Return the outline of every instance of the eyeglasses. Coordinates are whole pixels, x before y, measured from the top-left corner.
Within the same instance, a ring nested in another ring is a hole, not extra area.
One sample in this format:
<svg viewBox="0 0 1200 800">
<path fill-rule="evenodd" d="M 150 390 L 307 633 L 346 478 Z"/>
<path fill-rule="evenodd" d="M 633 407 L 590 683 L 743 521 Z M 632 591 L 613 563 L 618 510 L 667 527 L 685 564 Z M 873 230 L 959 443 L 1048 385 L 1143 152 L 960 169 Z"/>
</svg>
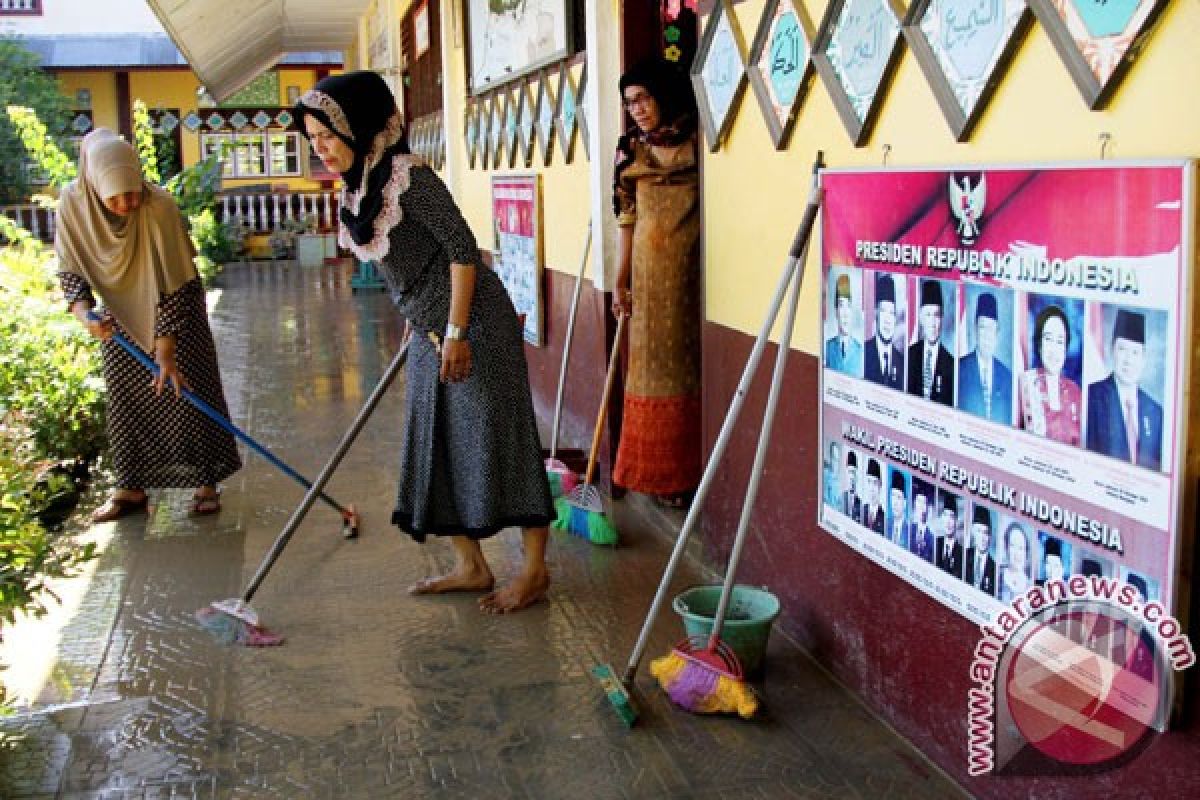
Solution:
<svg viewBox="0 0 1200 800">
<path fill-rule="evenodd" d="M 623 104 L 626 109 L 631 109 L 635 106 L 639 106 L 645 108 L 650 106 L 654 101 L 653 96 L 648 93 L 643 92 L 630 98 L 625 98 Z"/>
</svg>

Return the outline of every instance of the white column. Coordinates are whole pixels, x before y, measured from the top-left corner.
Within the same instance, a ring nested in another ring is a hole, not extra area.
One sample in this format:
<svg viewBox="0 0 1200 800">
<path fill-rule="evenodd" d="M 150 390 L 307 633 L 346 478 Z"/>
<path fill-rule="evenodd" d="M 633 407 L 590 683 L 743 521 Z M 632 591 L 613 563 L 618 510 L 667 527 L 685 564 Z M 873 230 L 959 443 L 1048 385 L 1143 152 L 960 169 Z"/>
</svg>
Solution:
<svg viewBox="0 0 1200 800">
<path fill-rule="evenodd" d="M 608 191 L 612 178 L 612 155 L 615 151 L 621 119 L 618 83 L 620 72 L 620 4 L 603 0 L 587 0 L 585 7 L 587 86 L 585 98 L 585 111 L 590 139 L 591 213 L 593 236 L 593 255 L 591 275 L 596 289 L 609 290 L 616 284 L 616 226 Z"/>
<path fill-rule="evenodd" d="M 336 228 L 337 222 L 334 216 L 332 208 L 332 192 L 327 191 L 323 193 L 326 223 L 327 227 Z"/>
</svg>

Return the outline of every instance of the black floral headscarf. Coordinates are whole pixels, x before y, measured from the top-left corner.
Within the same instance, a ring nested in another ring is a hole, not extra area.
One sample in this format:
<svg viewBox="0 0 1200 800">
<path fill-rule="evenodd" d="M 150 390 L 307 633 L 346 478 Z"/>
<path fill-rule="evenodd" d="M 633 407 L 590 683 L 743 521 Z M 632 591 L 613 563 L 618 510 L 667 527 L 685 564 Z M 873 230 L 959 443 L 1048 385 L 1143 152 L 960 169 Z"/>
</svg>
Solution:
<svg viewBox="0 0 1200 800">
<path fill-rule="evenodd" d="M 384 189 L 392 175 L 393 155 L 409 153 L 404 125 L 390 88 L 379 74 L 369 71 L 358 71 L 324 78 L 300 98 L 294 109 L 295 122 L 305 134 L 304 117 L 311 114 L 350 147 L 356 157 L 351 168 L 342 174 L 344 186 L 339 220 L 355 243 L 363 247 L 377 237 L 376 222 L 385 204 Z"/>
</svg>

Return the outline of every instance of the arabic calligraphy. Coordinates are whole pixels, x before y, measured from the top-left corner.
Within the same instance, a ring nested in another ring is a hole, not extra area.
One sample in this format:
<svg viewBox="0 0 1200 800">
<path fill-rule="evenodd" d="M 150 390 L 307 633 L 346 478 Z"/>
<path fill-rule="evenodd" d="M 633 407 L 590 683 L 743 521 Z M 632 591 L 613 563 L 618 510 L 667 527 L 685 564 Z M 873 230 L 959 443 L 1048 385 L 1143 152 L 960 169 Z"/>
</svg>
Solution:
<svg viewBox="0 0 1200 800">
<path fill-rule="evenodd" d="M 738 46 L 727 15 L 722 14 L 718 22 L 718 28 L 714 35 L 709 48 L 702 73 L 714 126 L 719 130 L 723 125 L 732 103 L 743 70 Z"/>
<path fill-rule="evenodd" d="M 776 113 L 786 116 L 787 110 L 794 102 L 803 77 L 808 56 L 808 47 L 794 10 L 787 10 L 778 17 L 770 38 L 770 46 L 766 53 L 768 63 L 766 71 L 777 107 Z"/>
</svg>

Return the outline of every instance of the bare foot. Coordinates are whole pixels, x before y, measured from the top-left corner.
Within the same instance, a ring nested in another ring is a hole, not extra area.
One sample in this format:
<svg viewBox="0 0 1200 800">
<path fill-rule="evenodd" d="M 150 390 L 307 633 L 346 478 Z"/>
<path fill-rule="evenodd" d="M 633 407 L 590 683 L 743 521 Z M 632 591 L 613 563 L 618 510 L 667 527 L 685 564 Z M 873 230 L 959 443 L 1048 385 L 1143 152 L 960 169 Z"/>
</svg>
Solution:
<svg viewBox="0 0 1200 800">
<path fill-rule="evenodd" d="M 451 592 L 490 591 L 494 586 L 494 578 L 491 572 L 486 566 L 469 565 L 457 565 L 452 571 L 444 575 L 426 578 L 409 587 L 408 592 L 413 595 L 436 594 Z"/>
<path fill-rule="evenodd" d="M 479 606 L 482 612 L 493 614 L 503 614 L 521 610 L 541 600 L 545 595 L 550 585 L 549 575 L 544 569 L 534 573 L 523 573 L 501 589 L 487 595 L 479 600 Z"/>
</svg>

